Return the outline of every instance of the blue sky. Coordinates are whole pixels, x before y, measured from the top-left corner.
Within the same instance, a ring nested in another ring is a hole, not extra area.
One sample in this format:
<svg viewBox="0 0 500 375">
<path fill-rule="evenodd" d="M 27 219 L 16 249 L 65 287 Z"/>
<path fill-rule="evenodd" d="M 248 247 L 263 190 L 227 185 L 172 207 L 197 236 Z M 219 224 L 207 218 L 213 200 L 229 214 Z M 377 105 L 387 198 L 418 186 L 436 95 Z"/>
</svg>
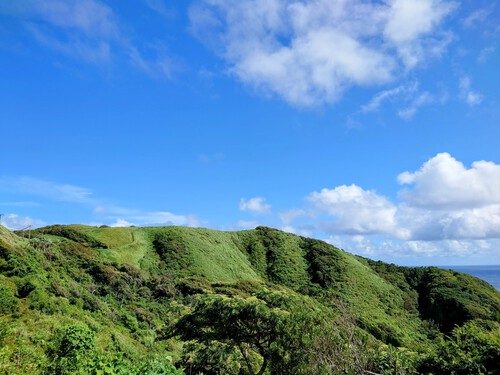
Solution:
<svg viewBox="0 0 500 375">
<path fill-rule="evenodd" d="M 93 225 L 185 225 L 237 231 L 263 225 L 326 240 L 353 253 L 406 265 L 449 264 L 500 264 L 500 4 L 491 1 L 405 0 L 370 1 L 310 0 L 195 0 L 191 1 L 143 0 L 128 2 L 113 0 L 0 0 L 0 209 L 2 224 L 12 229 L 53 224 L 83 223 Z"/>
</svg>

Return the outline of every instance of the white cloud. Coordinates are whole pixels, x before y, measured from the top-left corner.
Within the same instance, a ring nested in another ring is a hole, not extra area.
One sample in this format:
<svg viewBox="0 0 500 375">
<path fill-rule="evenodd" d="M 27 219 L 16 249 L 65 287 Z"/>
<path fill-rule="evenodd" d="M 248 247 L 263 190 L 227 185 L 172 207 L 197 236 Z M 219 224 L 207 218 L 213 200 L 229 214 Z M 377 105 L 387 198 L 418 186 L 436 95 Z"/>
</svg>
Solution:
<svg viewBox="0 0 500 375">
<path fill-rule="evenodd" d="M 262 92 L 277 95 L 293 105 L 308 106 L 334 102 L 351 86 L 375 85 L 392 81 L 401 72 L 415 67 L 432 55 L 439 54 L 449 40 L 444 34 L 439 34 L 439 28 L 445 18 L 453 9 L 454 3 L 442 0 L 421 0 L 417 2 L 394 0 L 383 3 L 360 0 L 349 1 L 333 0 L 300 1 L 296 0 L 244 0 L 236 2 L 228 0 L 200 0 L 189 12 L 194 33 L 219 53 L 228 62 L 230 72 L 243 82 Z"/>
<path fill-rule="evenodd" d="M 361 110 L 364 114 L 378 110 L 384 102 L 389 102 L 396 103 L 400 108 L 397 113 L 399 117 L 405 120 L 409 120 L 414 117 L 417 112 L 421 107 L 435 103 L 437 100 L 434 95 L 426 91 L 422 92 L 419 91 L 419 81 L 416 81 L 390 89 L 382 91 L 378 93 L 366 104 L 361 107 Z M 441 94 L 440 102 L 444 101 L 445 97 Z"/>
<path fill-rule="evenodd" d="M 418 89 L 418 82 L 413 83 L 408 85 L 403 85 L 396 87 L 392 89 L 382 91 L 376 94 L 367 104 L 362 106 L 361 110 L 365 113 L 376 111 L 385 101 L 389 101 L 403 98 L 404 101 L 409 95 L 413 95 Z"/>
<path fill-rule="evenodd" d="M 389 16 L 384 28 L 384 36 L 396 46 L 399 54 L 408 68 L 413 68 L 423 60 L 428 53 L 435 52 L 439 52 L 440 44 L 444 41 L 446 44 L 446 38 L 436 39 L 431 39 L 432 32 L 442 22 L 443 18 L 453 10 L 456 5 L 452 2 L 436 0 L 421 0 L 417 1 L 397 0 L 390 0 L 390 5 Z M 438 51 L 434 50 L 436 47 Z"/>
<path fill-rule="evenodd" d="M 471 86 L 471 81 L 469 77 L 465 76 L 460 79 L 459 86 L 461 99 L 467 103 L 468 105 L 473 106 L 481 103 L 483 98 L 484 97 L 480 94 L 472 90 L 470 86 Z"/>
<path fill-rule="evenodd" d="M 0 191 L 29 194 L 35 196 L 39 196 L 59 201 L 88 204 L 95 204 L 96 200 L 92 196 L 92 191 L 87 188 L 69 184 L 59 184 L 48 181 L 25 176 L 17 177 L 12 177 L 0 176 Z"/>
<path fill-rule="evenodd" d="M 60 53 L 80 59 L 87 62 L 99 64 L 111 62 L 111 49 L 110 45 L 107 41 L 99 40 L 86 40 L 81 38 L 77 35 L 68 35 L 66 40 L 62 40 L 46 32 L 39 27 L 33 24 L 31 25 L 27 25 L 27 28 L 39 43 L 47 47 Z"/>
<path fill-rule="evenodd" d="M 253 229 L 260 225 L 260 223 L 256 221 L 249 221 L 242 220 L 238 221 L 237 225 L 239 228 L 248 229 Z"/>
<path fill-rule="evenodd" d="M 59 184 L 43 180 L 30 177 L 12 177 L 0 176 L 0 192 L 6 192 L 12 194 L 21 195 L 25 194 L 45 198 L 55 202 L 65 202 L 91 208 L 93 214 L 99 216 L 99 222 L 113 222 L 112 226 L 128 226 L 132 225 L 143 226 L 150 226 L 173 225 L 196 227 L 202 225 L 196 215 L 180 215 L 165 211 L 156 211 L 152 212 L 136 209 L 132 209 L 109 204 L 103 200 L 95 197 L 90 189 L 70 184 Z M 32 207 L 35 202 L 30 202 Z"/>
<path fill-rule="evenodd" d="M 494 204 L 500 204 L 500 165 L 486 161 L 477 161 L 472 163 L 472 167 L 468 169 L 460 162 L 447 153 L 441 153 L 427 161 L 417 172 L 403 172 L 397 177 L 400 184 L 413 185 L 412 189 L 403 190 L 400 195 L 408 205 L 433 209 L 451 209 L 478 208 Z"/>
<path fill-rule="evenodd" d="M 129 222 L 126 220 L 120 218 L 116 220 L 117 221 L 109 226 L 113 227 L 125 227 L 136 226 L 136 224 Z"/>
<path fill-rule="evenodd" d="M 96 0 L 45 0 L 34 2 L 34 9 L 44 20 L 62 28 L 73 29 L 80 31 L 87 35 L 93 35 L 111 37 L 116 37 L 119 33 L 112 9 L 100 1 Z"/>
<path fill-rule="evenodd" d="M 142 213 L 128 217 L 125 219 L 133 221 L 142 226 L 155 226 L 172 225 L 183 226 L 196 227 L 200 226 L 200 222 L 198 218 L 194 215 L 179 215 L 169 212 L 161 211 L 156 212 L 148 212 Z"/>
<path fill-rule="evenodd" d="M 466 17 L 463 21 L 463 26 L 467 28 L 470 28 L 481 27 L 481 26 L 490 14 L 492 12 L 488 9 L 484 8 L 482 9 L 478 9 L 473 12 Z"/>
<path fill-rule="evenodd" d="M 26 29 L 38 43 L 59 53 L 85 62 L 101 65 L 110 63 L 124 58 L 126 62 L 154 78 L 170 78 L 178 68 L 174 58 L 161 43 L 137 44 L 130 32 L 125 32 L 126 28 L 122 28 L 118 18 L 111 7 L 101 0 L 24 0 L 0 3 L 0 15 L 6 15 L 17 18 Z M 160 0 L 146 0 L 144 4 L 167 18 L 168 9 Z"/>
<path fill-rule="evenodd" d="M 146 57 L 144 52 L 140 52 L 138 48 L 134 46 L 129 46 L 128 51 L 130 60 L 133 65 L 148 75 L 154 78 L 171 78 L 176 70 L 178 69 L 177 64 L 171 56 L 166 52 L 166 48 L 161 45 L 154 45 L 149 48 L 152 52 L 153 57 Z"/>
<path fill-rule="evenodd" d="M 397 219 L 400 227 L 406 228 L 402 238 L 418 240 L 459 239 L 475 239 L 500 238 L 500 171 L 500 165 L 486 161 L 477 161 L 473 163 L 471 168 L 467 168 L 460 162 L 447 153 L 441 153 L 427 161 L 417 172 L 404 172 L 398 176 L 399 183 L 412 186 L 401 191 L 400 196 L 403 201 L 399 206 Z"/>
<path fill-rule="evenodd" d="M 481 50 L 477 59 L 478 62 L 483 63 L 487 61 L 492 54 L 496 51 L 496 47 L 494 46 L 489 46 L 491 47 L 487 47 Z"/>
<path fill-rule="evenodd" d="M 306 199 L 314 208 L 306 210 L 291 210 L 282 215 L 282 227 L 291 232 L 308 231 L 316 237 L 327 236 L 327 241 L 337 246 L 358 254 L 371 257 L 388 256 L 404 258 L 421 256 L 426 258 L 467 257 L 495 256 L 500 260 L 500 252 L 492 245 L 500 243 L 500 165 L 489 161 L 475 161 L 469 168 L 447 153 L 441 153 L 431 158 L 415 171 L 401 173 L 398 177 L 399 184 L 407 186 L 399 192 L 399 202 L 394 202 L 372 190 L 366 190 L 356 185 L 344 185 L 311 193 Z"/>
<path fill-rule="evenodd" d="M 242 211 L 248 211 L 253 213 L 266 215 L 271 213 L 271 205 L 265 203 L 265 198 L 259 197 L 255 197 L 250 199 L 241 198 L 239 205 L 239 209 Z"/>
<path fill-rule="evenodd" d="M 107 63 L 111 60 L 111 52 L 113 44 L 120 44 L 122 39 L 116 18 L 111 8 L 99 0 L 47 0 L 41 1 L 31 0 L 20 2 L 14 2 L 10 5 L 0 7 L 0 13 L 7 14 L 21 19 L 28 30 L 39 43 L 56 51 L 88 62 L 100 64 Z"/>
<path fill-rule="evenodd" d="M 395 222 L 396 207 L 386 198 L 373 191 L 367 191 L 355 185 L 346 186 L 346 184 L 332 189 L 323 189 L 319 192 L 314 192 L 306 198 L 319 210 L 326 212 L 336 220 L 325 222 L 319 225 L 324 229 L 330 231 L 337 231 L 354 234 L 357 233 L 368 234 L 392 232 L 394 230 Z"/>
<path fill-rule="evenodd" d="M 225 158 L 225 154 L 218 152 L 214 153 L 204 153 L 199 155 L 198 160 L 202 163 L 208 164 L 213 163 L 215 163 L 221 161 Z"/>
<path fill-rule="evenodd" d="M 43 221 L 30 218 L 32 217 L 26 216 L 22 217 L 17 214 L 14 214 L 6 214 L 2 215 L 2 218 L 0 224 L 11 230 L 20 230 L 32 226 L 33 228 L 38 227 L 44 226 L 45 224 Z"/>
<path fill-rule="evenodd" d="M 154 11 L 163 17 L 167 19 L 171 19 L 175 15 L 175 11 L 167 6 L 164 0 L 144 0 L 148 7 L 149 7 Z"/>
<path fill-rule="evenodd" d="M 396 258 L 400 261 L 404 261 L 405 258 L 413 258 L 411 264 L 417 262 L 422 265 L 434 263 L 438 259 L 442 262 L 453 258 L 453 262 L 460 262 L 460 258 L 466 259 L 474 258 L 476 262 L 478 261 L 484 262 L 490 259 L 497 261 L 500 257 L 500 242 L 496 240 L 448 240 L 426 241 L 403 241 L 388 239 L 383 240 L 371 238 L 367 236 L 356 236 L 334 235 L 325 239 L 326 242 L 350 252 L 375 259 L 385 258 L 394 260 Z"/>
<path fill-rule="evenodd" d="M 301 209 L 290 209 L 292 210 L 283 211 L 278 214 L 279 217 L 283 224 L 283 225 L 287 226 L 299 217 L 310 216 L 311 214 Z"/>
<path fill-rule="evenodd" d="M 398 115 L 405 120 L 409 120 L 414 117 L 417 111 L 422 107 L 426 105 L 432 104 L 435 100 L 431 94 L 427 92 L 423 92 L 413 99 L 409 104 L 409 106 L 399 111 Z"/>
</svg>

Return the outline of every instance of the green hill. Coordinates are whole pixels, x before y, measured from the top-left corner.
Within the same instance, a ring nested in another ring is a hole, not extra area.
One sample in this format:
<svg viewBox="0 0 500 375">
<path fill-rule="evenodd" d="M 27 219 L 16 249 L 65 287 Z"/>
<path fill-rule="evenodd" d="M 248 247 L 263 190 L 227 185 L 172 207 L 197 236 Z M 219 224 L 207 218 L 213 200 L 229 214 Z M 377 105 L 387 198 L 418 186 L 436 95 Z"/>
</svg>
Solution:
<svg viewBox="0 0 500 375">
<path fill-rule="evenodd" d="M 0 226 L 0 373 L 12 374 L 51 373 L 115 373 L 160 374 L 185 373 L 224 374 L 324 374 L 373 372 L 390 374 L 417 373 L 497 373 L 500 360 L 500 294 L 488 284 L 471 276 L 435 268 L 415 268 L 401 267 L 354 256 L 324 242 L 262 227 L 247 231 L 229 232 L 183 227 L 117 228 L 72 225 L 44 227 L 28 232 L 13 233 Z"/>
</svg>

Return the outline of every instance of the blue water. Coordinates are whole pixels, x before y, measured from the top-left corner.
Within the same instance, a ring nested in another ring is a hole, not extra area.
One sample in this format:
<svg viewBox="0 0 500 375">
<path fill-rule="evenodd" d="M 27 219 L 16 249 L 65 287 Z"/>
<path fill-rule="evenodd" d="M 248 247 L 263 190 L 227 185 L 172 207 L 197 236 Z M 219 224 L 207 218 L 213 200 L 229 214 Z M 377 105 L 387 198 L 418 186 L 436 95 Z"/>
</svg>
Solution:
<svg viewBox="0 0 500 375">
<path fill-rule="evenodd" d="M 479 278 L 487 282 L 493 286 L 500 291 L 500 265 L 490 265 L 488 266 L 440 266 L 440 268 L 451 269 L 459 272 L 466 273 Z"/>
</svg>

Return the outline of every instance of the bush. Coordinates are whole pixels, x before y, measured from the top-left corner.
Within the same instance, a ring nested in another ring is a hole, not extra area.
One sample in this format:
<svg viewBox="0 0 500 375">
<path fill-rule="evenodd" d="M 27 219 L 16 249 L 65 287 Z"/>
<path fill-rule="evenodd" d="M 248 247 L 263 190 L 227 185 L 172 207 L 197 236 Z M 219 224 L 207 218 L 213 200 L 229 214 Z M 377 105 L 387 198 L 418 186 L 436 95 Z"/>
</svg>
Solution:
<svg viewBox="0 0 500 375">
<path fill-rule="evenodd" d="M 18 301 L 15 296 L 15 292 L 13 288 L 6 285 L 0 285 L 0 314 L 8 314 L 16 312 L 18 308 Z"/>
</svg>

